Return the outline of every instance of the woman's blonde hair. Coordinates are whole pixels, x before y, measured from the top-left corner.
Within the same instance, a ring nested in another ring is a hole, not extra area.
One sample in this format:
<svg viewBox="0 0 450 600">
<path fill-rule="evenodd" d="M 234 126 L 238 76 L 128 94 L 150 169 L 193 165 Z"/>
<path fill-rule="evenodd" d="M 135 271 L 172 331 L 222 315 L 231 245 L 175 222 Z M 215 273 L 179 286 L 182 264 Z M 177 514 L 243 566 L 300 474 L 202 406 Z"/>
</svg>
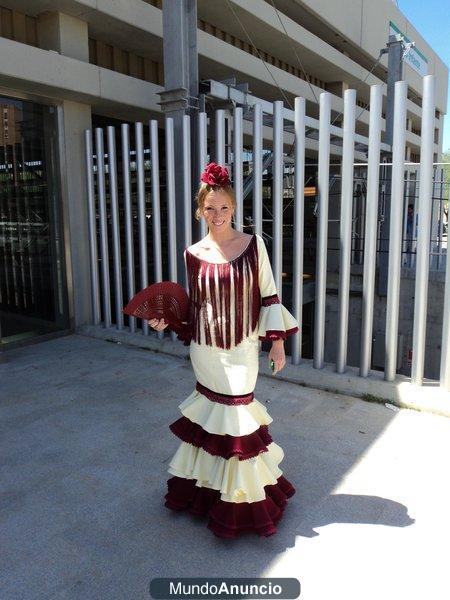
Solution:
<svg viewBox="0 0 450 600">
<path fill-rule="evenodd" d="M 212 191 L 218 191 L 220 190 L 227 194 L 230 198 L 233 209 L 237 208 L 236 207 L 236 199 L 234 191 L 231 186 L 213 186 L 202 181 L 196 195 L 197 208 L 195 214 L 196 221 L 201 219 L 205 201 L 208 194 Z"/>
</svg>

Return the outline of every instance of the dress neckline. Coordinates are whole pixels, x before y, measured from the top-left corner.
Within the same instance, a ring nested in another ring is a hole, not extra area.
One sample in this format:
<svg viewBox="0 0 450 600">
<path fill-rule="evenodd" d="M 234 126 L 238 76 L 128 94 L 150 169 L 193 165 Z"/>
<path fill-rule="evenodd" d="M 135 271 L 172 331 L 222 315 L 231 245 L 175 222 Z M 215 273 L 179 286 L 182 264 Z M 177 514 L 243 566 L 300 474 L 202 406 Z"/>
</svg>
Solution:
<svg viewBox="0 0 450 600">
<path fill-rule="evenodd" d="M 216 265 L 229 264 L 234 262 L 245 254 L 249 249 L 252 243 L 255 238 L 255 234 L 251 234 L 251 238 L 249 242 L 243 251 L 237 256 L 230 260 L 224 262 L 220 262 L 220 263 L 208 261 L 204 259 L 200 258 L 191 252 L 186 248 L 186 252 L 188 252 L 188 253 L 199 261 L 202 262 L 209 264 Z"/>
</svg>

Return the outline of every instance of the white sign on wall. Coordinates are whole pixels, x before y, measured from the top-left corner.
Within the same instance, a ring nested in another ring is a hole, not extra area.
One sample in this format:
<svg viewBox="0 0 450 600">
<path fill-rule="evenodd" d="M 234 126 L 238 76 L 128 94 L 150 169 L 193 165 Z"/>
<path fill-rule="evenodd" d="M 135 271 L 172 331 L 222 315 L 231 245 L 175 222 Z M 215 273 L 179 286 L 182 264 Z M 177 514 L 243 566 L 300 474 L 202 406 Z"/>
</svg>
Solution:
<svg viewBox="0 0 450 600">
<path fill-rule="evenodd" d="M 428 71 L 428 60 L 416 47 L 412 47 L 407 53 L 404 59 L 405 64 L 406 63 L 418 73 L 422 76 L 427 75 Z M 389 23 L 389 35 L 395 35 L 399 34 L 403 37 L 405 42 L 410 42 L 411 40 L 404 35 L 391 20 Z"/>
</svg>

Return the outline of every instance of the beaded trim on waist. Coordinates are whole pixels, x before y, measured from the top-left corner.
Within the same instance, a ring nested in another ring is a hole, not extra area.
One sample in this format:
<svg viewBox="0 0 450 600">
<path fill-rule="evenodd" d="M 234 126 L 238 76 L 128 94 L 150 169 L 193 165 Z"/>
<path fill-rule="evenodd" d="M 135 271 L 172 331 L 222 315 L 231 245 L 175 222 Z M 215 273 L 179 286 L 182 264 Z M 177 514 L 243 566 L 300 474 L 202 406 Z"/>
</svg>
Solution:
<svg viewBox="0 0 450 600">
<path fill-rule="evenodd" d="M 196 389 L 202 394 L 212 401 L 217 402 L 222 404 L 233 405 L 239 405 L 248 404 L 252 402 L 254 397 L 254 392 L 242 395 L 229 395 L 216 392 L 208 388 L 199 382 L 196 382 Z"/>
</svg>

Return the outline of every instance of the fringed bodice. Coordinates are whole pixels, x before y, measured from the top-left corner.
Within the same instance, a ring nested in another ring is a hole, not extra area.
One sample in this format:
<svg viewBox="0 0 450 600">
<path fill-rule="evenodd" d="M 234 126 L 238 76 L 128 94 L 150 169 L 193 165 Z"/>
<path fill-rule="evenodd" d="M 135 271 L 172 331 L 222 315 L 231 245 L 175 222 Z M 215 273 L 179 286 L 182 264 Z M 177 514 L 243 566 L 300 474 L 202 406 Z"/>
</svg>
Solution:
<svg viewBox="0 0 450 600">
<path fill-rule="evenodd" d="M 189 312 L 188 321 L 191 325 L 192 338 L 195 342 L 228 349 L 250 335 L 257 328 L 261 302 L 258 277 L 258 252 L 256 236 L 254 234 L 245 250 L 236 258 L 225 263 L 212 263 L 199 258 L 192 254 L 186 249 L 185 253 L 189 287 Z"/>
</svg>

